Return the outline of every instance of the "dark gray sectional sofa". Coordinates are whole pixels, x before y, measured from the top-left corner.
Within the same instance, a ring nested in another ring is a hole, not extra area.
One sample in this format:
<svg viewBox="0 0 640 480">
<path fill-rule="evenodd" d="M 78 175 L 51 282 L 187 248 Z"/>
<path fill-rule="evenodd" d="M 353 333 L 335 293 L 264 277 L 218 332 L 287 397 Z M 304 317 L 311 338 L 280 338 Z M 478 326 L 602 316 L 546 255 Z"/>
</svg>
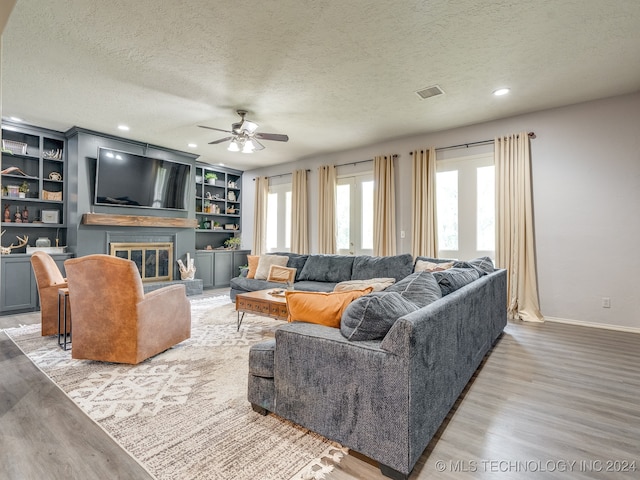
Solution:
<svg viewBox="0 0 640 480">
<path fill-rule="evenodd" d="M 294 290 L 328 292 L 332 292 L 337 283 L 350 280 L 365 280 L 376 278 L 392 277 L 399 281 L 409 275 L 413 270 L 413 257 L 409 254 L 404 254 L 386 257 L 331 255 L 302 255 L 285 252 L 276 254 L 290 257 L 286 266 L 296 268 L 296 273 L 294 285 Z M 278 283 L 246 278 L 246 272 L 242 275 L 231 279 L 230 286 L 230 295 L 232 302 L 238 293 L 274 288 L 282 288 L 282 283 Z"/>
<path fill-rule="evenodd" d="M 255 410 L 263 414 L 272 412 L 378 461 L 383 475 L 398 479 L 407 479 L 419 458 L 481 362 L 501 334 L 506 324 L 506 270 L 479 271 L 463 286 L 454 284 L 444 274 L 437 278 L 431 273 L 414 274 L 393 292 L 394 303 L 399 296 L 413 304 L 409 312 L 391 320 L 383 337 L 376 340 L 352 341 L 344 335 L 353 332 L 310 323 L 294 322 L 279 327 L 273 340 L 254 345 L 250 350 L 248 398 Z M 429 303 L 421 307 L 420 284 L 433 288 L 434 280 L 441 290 Z M 357 316 L 362 309 L 354 307 L 351 313 Z M 353 303 L 343 313 L 343 322 Z M 356 301 L 371 302 L 365 296 Z M 460 265 L 460 269 L 468 270 L 469 265 Z M 415 277 L 429 282 L 414 282 Z M 378 294 L 382 303 L 385 291 Z"/>
</svg>

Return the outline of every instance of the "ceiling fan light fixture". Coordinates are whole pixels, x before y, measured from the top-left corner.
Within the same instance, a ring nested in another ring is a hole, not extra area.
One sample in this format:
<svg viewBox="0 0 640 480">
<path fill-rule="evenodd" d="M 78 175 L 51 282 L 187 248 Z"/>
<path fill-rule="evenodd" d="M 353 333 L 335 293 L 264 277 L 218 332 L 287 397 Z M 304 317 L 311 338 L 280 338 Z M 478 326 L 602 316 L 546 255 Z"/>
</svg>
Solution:
<svg viewBox="0 0 640 480">
<path fill-rule="evenodd" d="M 255 147 L 251 139 L 249 139 L 245 141 L 243 146 L 242 153 L 253 153 L 253 152 L 255 149 Z"/>
<path fill-rule="evenodd" d="M 228 147 L 228 151 L 235 152 L 239 152 L 240 150 L 239 145 L 236 139 L 232 139 Z"/>
</svg>

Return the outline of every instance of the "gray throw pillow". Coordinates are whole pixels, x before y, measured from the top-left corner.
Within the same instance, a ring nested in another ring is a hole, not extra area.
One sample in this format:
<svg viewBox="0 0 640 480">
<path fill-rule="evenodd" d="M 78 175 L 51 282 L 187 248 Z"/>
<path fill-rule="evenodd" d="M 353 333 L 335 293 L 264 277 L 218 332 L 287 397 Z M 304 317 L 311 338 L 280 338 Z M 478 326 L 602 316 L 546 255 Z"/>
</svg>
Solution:
<svg viewBox="0 0 640 480">
<path fill-rule="evenodd" d="M 414 303 L 419 309 L 442 297 L 441 287 L 439 286 L 433 273 L 426 271 L 422 271 L 413 273 L 396 283 L 385 289 L 385 292 L 398 292 L 404 299 Z"/>
<path fill-rule="evenodd" d="M 341 319 L 340 328 L 342 335 L 352 341 L 378 340 L 384 338 L 397 319 L 418 309 L 416 305 L 404 298 L 398 292 L 375 292 L 361 297 L 350 303 L 344 311 Z"/>
<path fill-rule="evenodd" d="M 438 272 L 434 272 L 433 275 L 437 281 L 442 293 L 443 297 L 474 281 L 481 277 L 479 273 L 475 268 L 468 268 L 452 267 L 450 269 Z"/>
<path fill-rule="evenodd" d="M 473 268 L 479 272 L 480 276 L 494 272 L 494 266 L 493 262 L 490 257 L 484 256 L 486 257 L 479 257 L 475 259 L 464 262 L 456 262 L 453 267 L 458 267 Z"/>
</svg>

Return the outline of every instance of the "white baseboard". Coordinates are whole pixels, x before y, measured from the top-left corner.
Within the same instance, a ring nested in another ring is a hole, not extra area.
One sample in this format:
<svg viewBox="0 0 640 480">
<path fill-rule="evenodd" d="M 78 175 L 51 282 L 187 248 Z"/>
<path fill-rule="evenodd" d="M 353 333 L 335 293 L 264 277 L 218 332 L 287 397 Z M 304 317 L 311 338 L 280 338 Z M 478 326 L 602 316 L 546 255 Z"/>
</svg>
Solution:
<svg viewBox="0 0 640 480">
<path fill-rule="evenodd" d="M 554 317 L 544 316 L 545 321 L 560 323 L 589 327 L 593 328 L 597 328 L 634 333 L 640 333 L 640 327 L 631 327 L 616 325 L 598 323 L 588 322 L 577 320 Z"/>
</svg>

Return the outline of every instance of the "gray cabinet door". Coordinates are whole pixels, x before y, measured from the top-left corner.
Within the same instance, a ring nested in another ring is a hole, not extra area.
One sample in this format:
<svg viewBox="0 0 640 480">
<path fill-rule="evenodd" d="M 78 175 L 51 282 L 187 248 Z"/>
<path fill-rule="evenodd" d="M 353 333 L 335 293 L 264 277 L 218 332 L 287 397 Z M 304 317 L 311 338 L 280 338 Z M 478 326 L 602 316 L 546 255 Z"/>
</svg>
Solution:
<svg viewBox="0 0 640 480">
<path fill-rule="evenodd" d="M 217 287 L 230 286 L 230 279 L 234 276 L 232 275 L 233 263 L 233 253 L 230 251 L 225 251 L 223 252 L 215 252 L 215 261 L 214 286 Z"/>
<path fill-rule="evenodd" d="M 1 299 L 0 310 L 4 312 L 32 310 L 37 310 L 37 288 L 29 257 L 18 257 L 2 256 L 1 279 Z"/>
<path fill-rule="evenodd" d="M 195 255 L 195 263 L 196 269 L 195 278 L 201 279 L 203 282 L 203 288 L 212 288 L 214 285 L 214 256 L 213 252 L 203 252 L 197 251 Z"/>
</svg>

